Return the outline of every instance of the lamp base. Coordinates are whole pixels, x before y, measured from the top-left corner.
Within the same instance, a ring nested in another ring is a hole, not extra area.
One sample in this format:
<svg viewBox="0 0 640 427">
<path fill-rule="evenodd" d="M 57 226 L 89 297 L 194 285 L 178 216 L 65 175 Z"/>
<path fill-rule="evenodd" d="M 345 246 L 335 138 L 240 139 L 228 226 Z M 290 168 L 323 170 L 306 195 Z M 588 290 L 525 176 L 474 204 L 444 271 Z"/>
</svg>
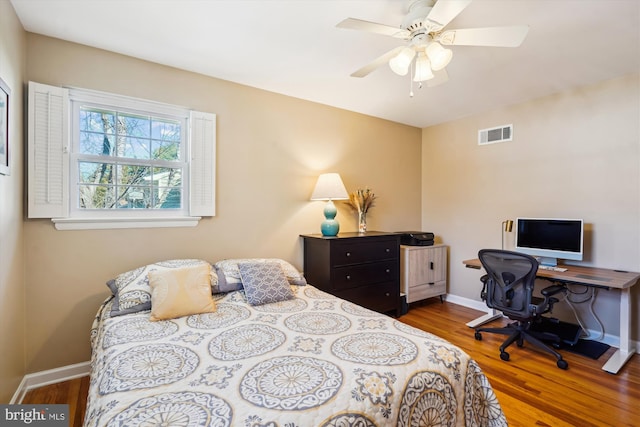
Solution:
<svg viewBox="0 0 640 427">
<path fill-rule="evenodd" d="M 339 222 L 334 219 L 326 219 L 321 225 L 321 232 L 323 236 L 335 236 L 338 234 L 339 230 Z"/>
<path fill-rule="evenodd" d="M 336 236 L 339 231 L 339 223 L 335 218 L 337 214 L 337 210 L 333 202 L 330 199 L 325 206 L 324 211 L 325 220 L 321 225 L 321 231 L 323 236 Z"/>
</svg>

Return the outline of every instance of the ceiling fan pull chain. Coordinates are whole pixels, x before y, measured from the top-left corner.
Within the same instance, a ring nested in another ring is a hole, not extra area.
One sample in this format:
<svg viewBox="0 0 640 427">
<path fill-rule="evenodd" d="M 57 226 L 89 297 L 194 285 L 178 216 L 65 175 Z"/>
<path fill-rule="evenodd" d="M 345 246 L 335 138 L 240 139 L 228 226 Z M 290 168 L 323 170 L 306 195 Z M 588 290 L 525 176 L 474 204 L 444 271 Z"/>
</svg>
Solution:
<svg viewBox="0 0 640 427">
<path fill-rule="evenodd" d="M 413 98 L 414 94 L 413 89 L 413 70 L 410 66 L 410 80 L 409 78 L 410 84 L 410 90 L 409 94 L 410 98 Z"/>
</svg>

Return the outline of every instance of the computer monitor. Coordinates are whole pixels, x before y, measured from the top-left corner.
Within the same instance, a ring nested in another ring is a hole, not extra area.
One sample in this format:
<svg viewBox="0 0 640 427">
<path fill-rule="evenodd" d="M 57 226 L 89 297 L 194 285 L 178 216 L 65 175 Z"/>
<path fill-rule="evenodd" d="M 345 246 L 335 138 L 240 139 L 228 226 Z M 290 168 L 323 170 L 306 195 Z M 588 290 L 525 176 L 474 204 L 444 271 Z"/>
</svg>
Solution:
<svg viewBox="0 0 640 427">
<path fill-rule="evenodd" d="M 557 265 L 558 259 L 583 261 L 583 250 L 584 232 L 582 219 L 529 218 L 516 218 L 516 228 L 515 251 L 525 253 L 539 258 L 540 264 L 553 266 Z"/>
</svg>

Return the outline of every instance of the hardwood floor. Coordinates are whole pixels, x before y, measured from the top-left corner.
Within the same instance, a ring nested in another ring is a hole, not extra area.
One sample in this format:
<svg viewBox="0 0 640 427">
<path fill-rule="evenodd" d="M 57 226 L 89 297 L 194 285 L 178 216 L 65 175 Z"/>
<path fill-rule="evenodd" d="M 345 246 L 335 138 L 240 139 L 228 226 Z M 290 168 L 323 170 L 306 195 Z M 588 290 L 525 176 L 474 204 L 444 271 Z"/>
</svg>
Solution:
<svg viewBox="0 0 640 427">
<path fill-rule="evenodd" d="M 437 297 L 412 306 L 408 314 L 402 316 L 399 320 L 442 337 L 459 346 L 476 360 L 488 377 L 505 413 L 510 426 L 545 426 L 554 427 L 577 426 L 640 426 L 640 356 L 635 354 L 616 376 L 601 370 L 602 363 L 616 350 L 612 347 L 598 361 L 564 351 L 563 356 L 569 364 L 569 369 L 565 371 L 557 368 L 553 357 L 526 344 L 524 348 L 518 348 L 514 345 L 509 351 L 511 358 L 507 363 L 499 358 L 499 347 L 505 336 L 485 333 L 481 341 L 476 341 L 470 328 L 465 323 L 479 316 L 481 312 L 450 303 L 441 303 Z M 88 376 L 28 391 L 22 403 L 70 403 L 70 426 L 82 426 L 89 382 Z M 498 320 L 491 323 L 497 325 L 506 324 L 506 320 Z"/>
<path fill-rule="evenodd" d="M 457 345 L 473 357 L 485 372 L 502 406 L 510 426 L 548 426 L 553 427 L 576 426 L 640 426 L 640 356 L 635 354 L 616 376 L 601 370 L 602 365 L 616 349 L 611 347 L 600 359 L 595 360 L 566 351 L 560 351 L 570 367 L 566 371 L 558 368 L 552 356 L 527 344 L 522 348 L 513 345 L 509 348 L 510 362 L 501 361 L 498 348 L 507 336 L 485 333 L 481 341 L 475 341 L 473 331 L 464 324 L 484 313 L 449 303 L 441 304 L 438 299 L 431 299 L 412 309 L 399 319 L 403 322 L 440 336 Z M 502 326 L 507 324 L 507 320 L 499 319 L 489 325 Z"/>
<path fill-rule="evenodd" d="M 30 390 L 25 395 L 22 401 L 25 404 L 69 404 L 69 427 L 81 427 L 83 423 L 89 386 L 89 376 L 85 376 L 80 378 L 66 381 Z"/>
</svg>

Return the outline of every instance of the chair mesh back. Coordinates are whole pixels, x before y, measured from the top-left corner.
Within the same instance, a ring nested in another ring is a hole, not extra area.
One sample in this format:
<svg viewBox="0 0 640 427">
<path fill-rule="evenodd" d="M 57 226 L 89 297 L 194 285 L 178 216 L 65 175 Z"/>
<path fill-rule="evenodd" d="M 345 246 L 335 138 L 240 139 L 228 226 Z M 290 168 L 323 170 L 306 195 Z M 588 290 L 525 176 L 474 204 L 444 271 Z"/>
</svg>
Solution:
<svg viewBox="0 0 640 427">
<path fill-rule="evenodd" d="M 520 317 L 524 318 L 531 317 L 530 306 L 538 264 L 535 258 L 525 254 L 509 251 L 486 249 L 479 252 L 479 258 L 489 277 L 487 281 L 486 302 L 489 307 L 499 310 L 509 317 L 516 318 Z"/>
</svg>

